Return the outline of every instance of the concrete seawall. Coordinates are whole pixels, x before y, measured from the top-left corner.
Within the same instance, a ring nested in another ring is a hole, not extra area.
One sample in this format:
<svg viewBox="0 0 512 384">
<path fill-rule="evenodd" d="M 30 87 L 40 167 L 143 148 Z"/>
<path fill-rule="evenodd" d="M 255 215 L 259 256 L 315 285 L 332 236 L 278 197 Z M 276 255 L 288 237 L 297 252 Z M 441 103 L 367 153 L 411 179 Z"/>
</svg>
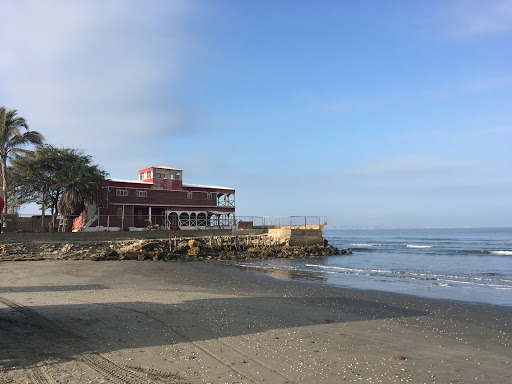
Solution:
<svg viewBox="0 0 512 384">
<path fill-rule="evenodd" d="M 9 242 L 23 242 L 46 243 L 53 242 L 102 241 L 131 240 L 135 240 L 176 238 L 188 238 L 218 236 L 250 236 L 266 234 L 273 238 L 279 239 L 279 242 L 288 244 L 293 246 L 308 245 L 323 245 L 324 241 L 323 226 L 288 226 L 246 229 L 220 229 L 180 231 L 168 231 L 164 230 L 146 231 L 106 232 L 108 231 L 61 233 L 63 232 L 45 233 L 2 233 L 0 236 L 0 243 Z"/>
<path fill-rule="evenodd" d="M 29 233 L 4 233 L 0 234 L 0 243 L 9 242 L 33 242 L 40 243 L 53 242 L 100 241 L 132 240 L 155 239 L 162 239 L 178 237 L 178 238 L 185 237 L 224 236 L 235 235 L 258 235 L 266 232 L 262 229 L 240 230 L 222 229 L 217 229 L 213 230 L 177 231 L 167 231 L 163 230 L 151 231 L 141 231 L 109 232 L 105 231 L 91 232 L 77 232 Z"/>
</svg>

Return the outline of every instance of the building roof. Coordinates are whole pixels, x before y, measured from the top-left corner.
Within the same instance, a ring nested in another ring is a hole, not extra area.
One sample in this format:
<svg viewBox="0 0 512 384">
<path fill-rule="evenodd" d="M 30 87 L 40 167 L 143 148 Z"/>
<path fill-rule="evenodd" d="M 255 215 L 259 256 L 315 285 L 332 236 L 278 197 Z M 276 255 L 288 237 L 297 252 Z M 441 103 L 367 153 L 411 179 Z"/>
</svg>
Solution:
<svg viewBox="0 0 512 384">
<path fill-rule="evenodd" d="M 152 185 L 152 183 L 145 181 L 134 180 L 118 179 L 108 178 L 107 180 L 114 182 L 134 183 L 138 183 L 148 185 Z"/>
<path fill-rule="evenodd" d="M 231 188 L 219 186 L 204 185 L 188 184 L 182 184 L 184 188 L 185 187 L 190 187 L 207 188 L 218 189 L 231 190 L 235 190 L 235 188 Z"/>
<path fill-rule="evenodd" d="M 182 184 L 183 187 L 200 188 L 206 188 L 222 190 L 235 190 L 235 188 L 224 187 L 220 186 L 203 185 L 191 184 Z M 153 182 L 151 182 L 135 180 L 117 179 L 110 178 L 106 180 L 108 180 L 113 182 L 132 183 L 136 183 L 146 185 L 153 185 Z"/>
<path fill-rule="evenodd" d="M 155 168 L 166 169 L 171 170 L 184 171 L 181 169 L 175 168 L 164 166 L 154 166 L 151 168 Z"/>
</svg>

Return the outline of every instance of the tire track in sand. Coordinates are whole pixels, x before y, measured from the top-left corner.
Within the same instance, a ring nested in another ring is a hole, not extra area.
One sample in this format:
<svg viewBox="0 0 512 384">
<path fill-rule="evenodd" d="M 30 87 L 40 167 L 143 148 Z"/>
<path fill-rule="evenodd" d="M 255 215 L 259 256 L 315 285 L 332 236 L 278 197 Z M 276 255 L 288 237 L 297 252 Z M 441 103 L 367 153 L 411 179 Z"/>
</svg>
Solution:
<svg viewBox="0 0 512 384">
<path fill-rule="evenodd" d="M 279 376 L 287 383 L 298 384 L 298 382 L 287 375 L 280 372 L 275 368 L 268 365 L 260 360 L 248 355 L 232 345 L 220 339 L 201 342 L 192 340 L 193 339 L 157 317 L 145 311 L 128 308 L 117 305 L 96 303 L 97 304 L 120 309 L 141 314 L 153 320 L 174 333 L 183 342 L 189 343 L 214 359 L 223 365 L 229 370 L 234 372 L 250 382 L 255 383 L 261 382 L 255 376 L 258 370 L 268 370 L 272 375 Z M 245 361 L 248 357 L 254 363 L 258 364 L 260 369 L 251 369 L 256 372 L 255 375 L 248 372 L 248 369 L 239 369 L 233 366 L 233 355 L 238 356 L 235 361 Z M 215 342 L 228 348 L 232 354 L 228 353 L 226 359 L 218 353 L 213 352 L 212 349 L 219 350 L 222 348 L 209 348 L 205 345 L 208 343 L 214 347 Z"/>
<path fill-rule="evenodd" d="M 21 313 L 44 331 L 53 336 L 55 341 L 59 343 L 59 339 L 64 339 L 62 344 L 70 348 L 76 352 L 72 359 L 84 363 L 97 372 L 101 374 L 112 383 L 125 384 L 158 383 L 177 383 L 179 380 L 176 375 L 152 369 L 148 370 L 142 368 L 126 366 L 117 364 L 94 351 L 81 341 L 78 336 L 60 326 L 55 322 L 50 320 L 37 312 L 25 306 L 1 296 L 0 297 L 0 302 L 9 307 Z M 31 370 L 31 377 L 36 384 L 58 384 L 58 382 L 43 363 L 40 363 Z M 5 376 L 0 376 L 0 383 L 11 384 L 11 379 Z"/>
</svg>

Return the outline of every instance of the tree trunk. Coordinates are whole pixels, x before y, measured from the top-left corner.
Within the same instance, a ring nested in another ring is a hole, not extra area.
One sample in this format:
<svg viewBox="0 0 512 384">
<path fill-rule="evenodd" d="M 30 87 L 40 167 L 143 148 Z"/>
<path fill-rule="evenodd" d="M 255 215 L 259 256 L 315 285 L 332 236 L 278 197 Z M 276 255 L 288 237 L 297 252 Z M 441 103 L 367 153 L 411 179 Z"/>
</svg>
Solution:
<svg viewBox="0 0 512 384">
<path fill-rule="evenodd" d="M 63 228 L 63 232 L 72 232 L 73 226 L 73 216 L 65 216 L 64 219 Z"/>
<path fill-rule="evenodd" d="M 7 191 L 7 182 L 6 167 L 7 169 L 6 162 L 7 158 L 6 156 L 1 159 L 0 163 L 2 176 L 4 201 L 4 209 L 2 213 L 0 213 L 2 217 L 2 224 L 3 228 L 6 228 L 6 220 L 5 220 L 7 213 L 8 200 Z"/>
<path fill-rule="evenodd" d="M 45 212 L 46 206 L 45 208 L 46 190 L 46 184 L 44 183 L 42 183 L 42 194 L 41 213 L 41 232 L 46 232 L 45 229 Z"/>
<path fill-rule="evenodd" d="M 50 230 L 51 232 L 55 232 L 55 215 L 56 217 L 54 209 L 52 207 L 51 213 L 51 217 Z"/>
</svg>

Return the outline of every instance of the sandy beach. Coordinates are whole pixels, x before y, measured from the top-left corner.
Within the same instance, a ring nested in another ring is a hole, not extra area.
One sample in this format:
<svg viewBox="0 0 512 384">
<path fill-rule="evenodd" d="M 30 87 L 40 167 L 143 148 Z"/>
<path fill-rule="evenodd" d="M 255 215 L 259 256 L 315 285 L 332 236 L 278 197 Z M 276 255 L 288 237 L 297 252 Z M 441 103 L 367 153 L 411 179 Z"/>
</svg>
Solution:
<svg viewBox="0 0 512 384">
<path fill-rule="evenodd" d="M 342 382 L 389 383 L 401 382 L 418 383 L 512 383 L 510 336 L 512 308 L 459 303 L 372 291 L 351 290 L 312 283 L 285 280 L 207 262 L 60 261 L 0 262 L 0 383 L 338 383 Z"/>
</svg>

